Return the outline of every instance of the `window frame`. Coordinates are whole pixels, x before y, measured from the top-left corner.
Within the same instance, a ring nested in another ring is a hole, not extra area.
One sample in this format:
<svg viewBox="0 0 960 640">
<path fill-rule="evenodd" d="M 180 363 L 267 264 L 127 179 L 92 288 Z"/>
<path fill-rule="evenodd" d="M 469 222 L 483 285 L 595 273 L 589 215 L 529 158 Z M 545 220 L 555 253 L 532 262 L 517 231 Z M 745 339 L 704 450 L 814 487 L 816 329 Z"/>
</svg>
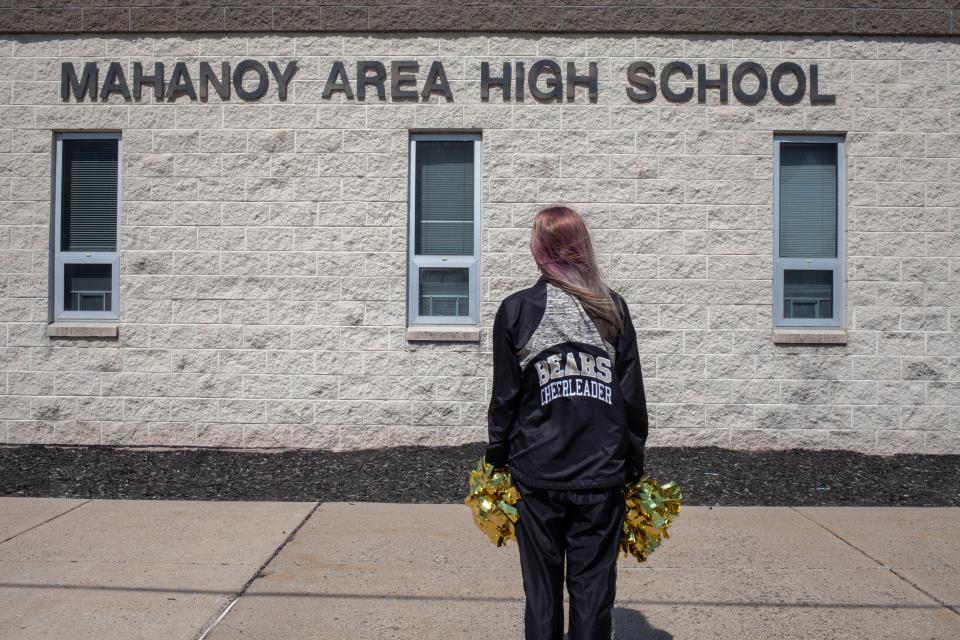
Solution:
<svg viewBox="0 0 960 640">
<path fill-rule="evenodd" d="M 54 203 L 53 254 L 54 275 L 53 300 L 53 321 L 101 321 L 120 320 L 119 270 L 121 247 L 122 187 L 122 137 L 120 132 L 59 132 L 55 134 Z M 63 150 L 63 140 L 108 140 L 117 140 L 117 192 L 116 247 L 113 252 L 95 251 L 61 251 L 62 242 Z M 111 311 L 72 311 L 64 310 L 64 277 L 65 267 L 69 264 L 107 264 L 111 266 Z"/>
<path fill-rule="evenodd" d="M 776 134 L 773 143 L 773 318 L 774 329 L 786 328 L 837 329 L 846 329 L 846 153 L 845 136 L 816 134 L 800 135 L 784 135 Z M 828 143 L 835 144 L 837 148 L 837 255 L 833 258 L 784 258 L 780 256 L 780 168 L 782 143 Z M 784 318 L 784 275 L 785 270 L 832 270 L 833 302 L 833 319 Z"/>
<path fill-rule="evenodd" d="M 407 260 L 408 265 L 407 282 L 407 326 L 434 326 L 438 325 L 479 326 L 482 200 L 482 170 L 481 133 L 410 133 L 409 139 Z M 474 251 L 472 256 L 451 255 L 416 255 L 416 149 L 418 141 L 473 141 L 474 179 L 474 232 L 473 245 Z M 468 305 L 471 313 L 463 316 L 428 316 L 419 314 L 420 281 L 418 272 L 422 268 L 468 268 Z"/>
</svg>

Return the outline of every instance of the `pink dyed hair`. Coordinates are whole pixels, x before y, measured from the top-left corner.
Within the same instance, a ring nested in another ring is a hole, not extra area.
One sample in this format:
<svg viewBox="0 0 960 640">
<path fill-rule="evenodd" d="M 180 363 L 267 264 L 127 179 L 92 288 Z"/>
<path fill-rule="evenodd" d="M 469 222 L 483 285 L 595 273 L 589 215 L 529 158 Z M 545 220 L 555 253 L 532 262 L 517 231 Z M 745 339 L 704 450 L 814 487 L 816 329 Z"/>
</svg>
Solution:
<svg viewBox="0 0 960 640">
<path fill-rule="evenodd" d="M 538 211 L 533 219 L 530 247 L 535 263 L 548 281 L 579 299 L 585 310 L 595 322 L 602 336 L 609 341 L 623 331 L 623 317 L 600 273 L 588 230 L 582 216 L 567 206 L 549 206 Z"/>
</svg>

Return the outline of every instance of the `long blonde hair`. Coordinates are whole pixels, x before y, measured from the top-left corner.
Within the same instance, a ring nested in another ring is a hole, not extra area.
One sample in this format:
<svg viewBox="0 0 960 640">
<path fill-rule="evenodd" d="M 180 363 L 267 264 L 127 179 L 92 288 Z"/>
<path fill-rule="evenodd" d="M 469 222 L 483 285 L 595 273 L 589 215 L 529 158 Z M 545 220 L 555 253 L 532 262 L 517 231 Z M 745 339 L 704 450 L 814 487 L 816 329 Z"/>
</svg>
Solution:
<svg viewBox="0 0 960 640">
<path fill-rule="evenodd" d="M 574 296 L 579 300 L 587 313 L 595 322 L 602 337 L 610 343 L 615 335 L 622 334 L 624 325 L 620 309 L 600 273 L 586 224 L 580 214 L 567 206 L 550 206 L 538 211 L 533 220 L 530 247 L 535 263 L 548 281 Z"/>
</svg>

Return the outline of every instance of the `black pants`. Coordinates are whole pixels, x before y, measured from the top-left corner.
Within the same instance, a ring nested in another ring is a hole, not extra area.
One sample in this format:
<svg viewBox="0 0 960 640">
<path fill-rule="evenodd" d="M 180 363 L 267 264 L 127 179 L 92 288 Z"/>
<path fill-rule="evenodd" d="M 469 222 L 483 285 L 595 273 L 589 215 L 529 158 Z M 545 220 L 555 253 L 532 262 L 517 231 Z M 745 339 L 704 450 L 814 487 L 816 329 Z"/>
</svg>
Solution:
<svg viewBox="0 0 960 640">
<path fill-rule="evenodd" d="M 566 583 L 570 601 L 569 614 L 569 640 L 610 640 L 612 633 L 612 614 L 615 595 L 618 548 L 625 511 L 625 504 L 621 487 L 583 490 L 536 489 L 514 479 L 522 498 L 518 503 L 519 517 L 516 527 L 526 605 L 524 615 L 525 640 L 561 640 L 563 633 L 563 602 L 564 560 L 566 556 Z"/>
</svg>

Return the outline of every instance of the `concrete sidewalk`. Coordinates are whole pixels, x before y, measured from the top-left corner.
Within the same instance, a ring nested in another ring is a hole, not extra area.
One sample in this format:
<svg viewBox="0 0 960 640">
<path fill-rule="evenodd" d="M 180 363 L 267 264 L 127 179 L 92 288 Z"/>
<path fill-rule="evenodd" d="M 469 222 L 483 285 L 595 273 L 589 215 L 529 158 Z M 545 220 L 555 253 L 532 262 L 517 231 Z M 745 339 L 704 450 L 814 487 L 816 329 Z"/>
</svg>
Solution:
<svg viewBox="0 0 960 640">
<path fill-rule="evenodd" d="M 522 638 L 522 591 L 516 545 L 497 549 L 475 528 L 464 505 L 394 505 L 369 503 L 170 502 L 0 498 L 0 638 L 15 640 L 97 638 L 237 640 L 241 639 Z M 621 556 L 615 616 L 618 640 L 798 638 L 960 639 L 960 508 L 888 508 L 684 507 L 668 541 L 643 565 Z"/>
</svg>

